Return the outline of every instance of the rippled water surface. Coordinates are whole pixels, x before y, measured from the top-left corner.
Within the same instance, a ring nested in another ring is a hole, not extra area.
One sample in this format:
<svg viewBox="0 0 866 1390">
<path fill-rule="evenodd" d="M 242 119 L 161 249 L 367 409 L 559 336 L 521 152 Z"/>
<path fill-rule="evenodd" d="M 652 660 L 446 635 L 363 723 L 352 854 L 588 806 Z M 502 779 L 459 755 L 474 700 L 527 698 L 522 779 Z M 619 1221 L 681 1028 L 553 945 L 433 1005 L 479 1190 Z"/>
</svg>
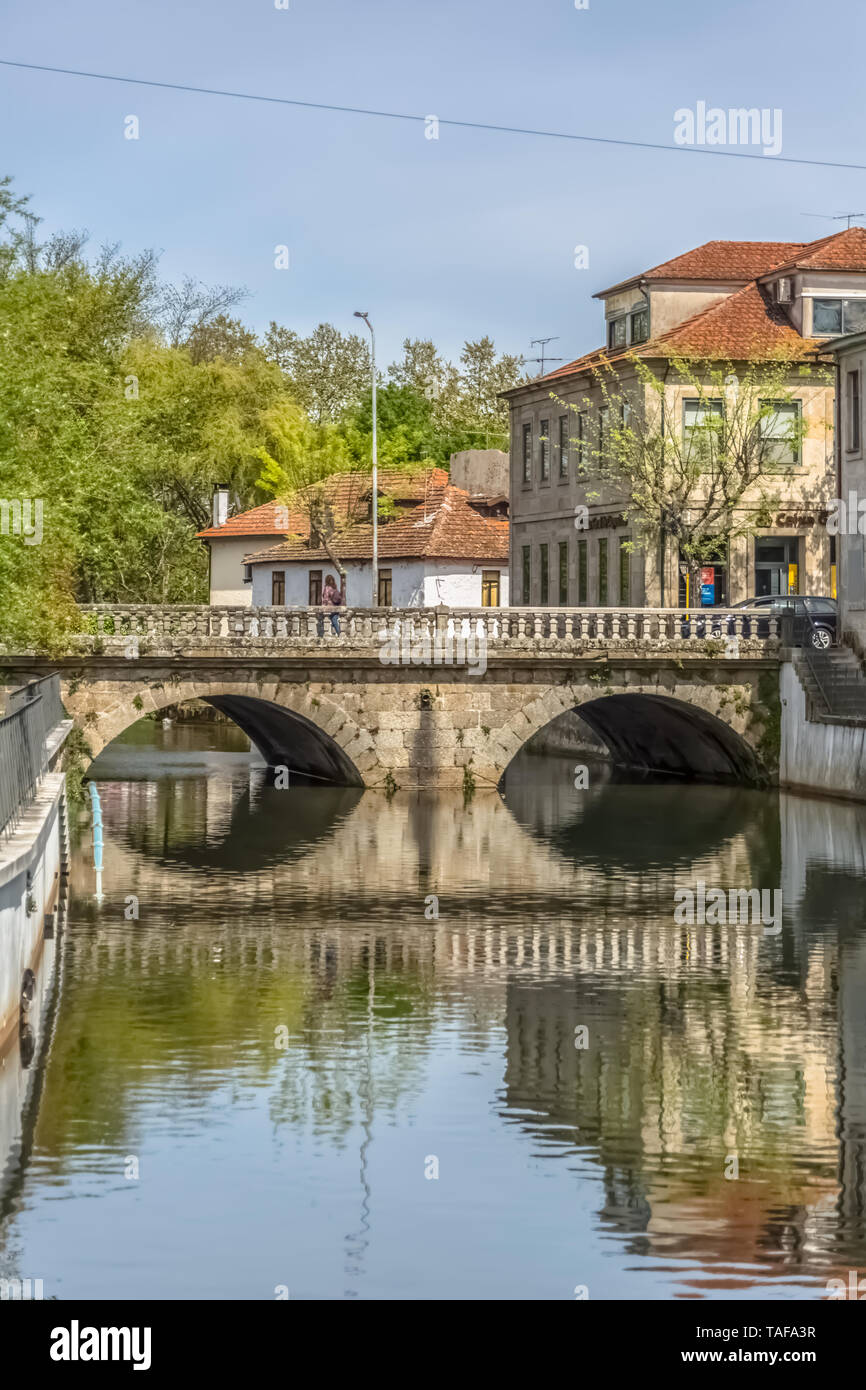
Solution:
<svg viewBox="0 0 866 1390">
<path fill-rule="evenodd" d="M 280 1285 L 294 1298 L 572 1298 L 582 1284 L 593 1298 L 822 1297 L 828 1277 L 866 1268 L 866 934 L 863 886 L 866 808 L 734 788 L 614 783 L 603 766 L 591 767 L 589 789 L 574 789 L 573 760 L 525 756 L 511 767 L 504 795 L 379 794 L 321 787 L 270 788 L 234 729 L 140 723 L 95 764 L 105 823 L 105 872 L 98 893 L 89 830 L 75 850 L 69 919 L 58 945 L 59 983 L 50 1048 L 36 1050 L 22 1135 L 0 1105 L 0 1273 L 43 1278 L 46 1297 L 272 1298 Z M 676 926 L 673 891 L 701 880 L 716 887 L 782 887 L 785 917 L 776 937 L 751 926 Z M 11 1098 L 21 1057 L 10 1055 L 0 1081 Z"/>
</svg>

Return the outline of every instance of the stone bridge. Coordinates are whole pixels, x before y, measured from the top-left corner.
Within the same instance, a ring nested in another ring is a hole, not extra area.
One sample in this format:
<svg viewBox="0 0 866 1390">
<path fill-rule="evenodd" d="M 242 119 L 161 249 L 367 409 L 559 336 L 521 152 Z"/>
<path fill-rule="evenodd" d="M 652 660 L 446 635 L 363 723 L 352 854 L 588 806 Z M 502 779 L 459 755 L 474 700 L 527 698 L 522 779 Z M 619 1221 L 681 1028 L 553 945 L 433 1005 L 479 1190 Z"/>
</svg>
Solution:
<svg viewBox="0 0 866 1390">
<path fill-rule="evenodd" d="M 495 786 L 526 741 L 566 712 L 576 710 L 622 766 L 717 780 L 761 782 L 776 773 L 778 753 L 780 637 L 771 618 L 767 636 L 744 635 L 742 612 L 712 613 L 722 637 L 704 636 L 703 617 L 671 609 L 341 609 L 339 636 L 321 609 L 113 605 L 82 608 L 81 630 L 60 658 L 5 653 L 0 658 L 10 684 L 59 669 L 65 706 L 81 728 L 92 757 L 143 715 L 197 698 L 223 711 L 247 733 L 269 765 L 318 780 L 369 787 Z"/>
</svg>

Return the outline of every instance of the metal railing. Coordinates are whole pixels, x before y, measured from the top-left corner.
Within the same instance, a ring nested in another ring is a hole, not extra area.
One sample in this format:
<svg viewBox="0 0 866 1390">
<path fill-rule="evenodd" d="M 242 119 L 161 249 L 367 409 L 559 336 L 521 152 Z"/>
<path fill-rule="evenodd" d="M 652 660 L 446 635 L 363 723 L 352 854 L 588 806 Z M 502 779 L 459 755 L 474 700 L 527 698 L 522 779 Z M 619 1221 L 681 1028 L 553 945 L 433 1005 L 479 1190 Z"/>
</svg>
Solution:
<svg viewBox="0 0 866 1390">
<path fill-rule="evenodd" d="M 7 701 L 7 712 L 0 722 L 0 837 L 8 840 L 19 823 L 23 812 L 34 800 L 40 783 L 48 767 L 51 755 L 49 736 L 59 723 L 66 718 L 60 696 L 59 675 L 54 675 L 31 683 L 13 692 Z"/>
</svg>

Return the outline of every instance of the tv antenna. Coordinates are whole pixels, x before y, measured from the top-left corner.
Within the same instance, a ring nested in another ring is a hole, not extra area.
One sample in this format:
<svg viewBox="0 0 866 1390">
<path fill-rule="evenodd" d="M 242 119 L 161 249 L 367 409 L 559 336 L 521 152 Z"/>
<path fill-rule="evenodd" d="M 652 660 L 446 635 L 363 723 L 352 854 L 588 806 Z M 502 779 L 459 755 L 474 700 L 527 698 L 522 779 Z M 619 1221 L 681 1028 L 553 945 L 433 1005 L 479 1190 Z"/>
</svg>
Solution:
<svg viewBox="0 0 866 1390">
<path fill-rule="evenodd" d="M 531 340 L 530 346 L 540 346 L 540 356 L 533 359 L 526 359 L 527 361 L 541 364 L 539 375 L 544 376 L 544 371 L 546 358 L 550 361 L 559 361 L 564 360 L 560 357 L 554 357 L 548 356 L 545 352 L 545 348 L 548 343 L 559 339 L 559 335 Z"/>
<path fill-rule="evenodd" d="M 803 213 L 801 215 L 814 218 L 819 218 L 823 220 L 840 220 L 845 219 L 847 224 L 847 229 L 851 228 L 852 219 L 860 218 L 866 216 L 865 212 L 843 212 L 836 215 Z"/>
</svg>

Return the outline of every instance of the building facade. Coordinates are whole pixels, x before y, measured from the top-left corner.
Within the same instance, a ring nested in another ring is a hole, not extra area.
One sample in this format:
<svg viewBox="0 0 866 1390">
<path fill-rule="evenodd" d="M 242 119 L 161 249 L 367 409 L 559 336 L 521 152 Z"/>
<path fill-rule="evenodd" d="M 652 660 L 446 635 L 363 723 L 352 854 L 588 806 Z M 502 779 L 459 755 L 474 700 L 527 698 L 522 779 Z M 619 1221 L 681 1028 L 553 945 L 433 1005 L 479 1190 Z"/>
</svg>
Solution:
<svg viewBox="0 0 866 1390">
<path fill-rule="evenodd" d="M 864 449 L 864 427 L 863 393 L 866 380 L 866 330 L 835 339 L 826 345 L 835 360 L 837 409 L 836 452 L 836 493 L 828 520 L 828 528 L 834 538 L 838 559 L 838 591 L 841 636 L 855 647 L 862 656 L 866 655 L 866 453 Z"/>
<path fill-rule="evenodd" d="M 866 231 L 855 228 L 809 244 L 713 242 L 597 294 L 605 308 L 605 346 L 559 369 L 504 393 L 511 410 L 511 591 L 513 604 L 644 606 L 730 605 L 763 593 L 833 594 L 837 547 L 825 523 L 835 491 L 833 377 L 821 352 L 822 345 L 866 318 Z M 700 391 L 673 365 L 683 359 L 725 365 L 734 383 L 750 362 L 786 363 L 786 400 L 777 409 L 778 463 L 771 480 L 775 504 L 768 518 L 757 494 L 743 493 L 730 537 L 720 537 L 714 562 L 702 566 L 699 593 L 690 593 L 679 554 L 670 542 L 642 538 L 627 498 L 594 480 L 590 458 L 604 436 L 606 401 L 598 374 L 612 367 L 622 393 L 640 405 L 647 389 L 639 379 L 636 358 L 661 382 L 665 428 L 687 432 L 700 419 Z"/>
</svg>

